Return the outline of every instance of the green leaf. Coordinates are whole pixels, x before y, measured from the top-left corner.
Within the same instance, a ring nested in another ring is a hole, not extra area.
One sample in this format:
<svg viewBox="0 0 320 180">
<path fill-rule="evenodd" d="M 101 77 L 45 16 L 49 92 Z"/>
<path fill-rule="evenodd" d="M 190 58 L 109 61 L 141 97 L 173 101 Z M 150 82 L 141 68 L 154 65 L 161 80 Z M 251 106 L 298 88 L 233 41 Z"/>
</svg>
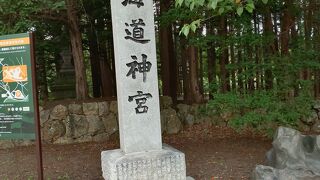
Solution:
<svg viewBox="0 0 320 180">
<path fill-rule="evenodd" d="M 223 12 L 224 14 L 224 10 L 225 10 L 222 6 L 221 8 L 219 8 L 218 12 L 220 16 Z"/>
<path fill-rule="evenodd" d="M 211 0 L 211 4 L 210 2 L 209 7 L 210 8 L 214 10 L 218 7 L 217 6 L 218 0 Z"/>
<path fill-rule="evenodd" d="M 241 16 L 244 10 L 243 6 L 239 6 L 237 9 L 237 13 L 240 17 Z"/>
<path fill-rule="evenodd" d="M 268 0 L 262 0 L 263 3 L 266 4 L 268 3 Z"/>
<path fill-rule="evenodd" d="M 246 10 L 250 13 L 252 13 L 255 7 L 253 3 L 248 3 L 250 4 L 247 4 L 245 8 L 246 8 Z"/>
<path fill-rule="evenodd" d="M 192 23 L 191 24 L 190 26 L 192 31 L 195 32 L 197 28 L 196 24 Z"/>
<path fill-rule="evenodd" d="M 197 3 L 199 6 L 203 6 L 205 1 L 206 0 L 198 0 Z"/>
<path fill-rule="evenodd" d="M 247 6 L 252 8 L 253 10 L 255 7 L 255 6 L 253 2 L 252 3 L 248 3 Z"/>
<path fill-rule="evenodd" d="M 200 19 L 199 19 L 195 21 L 193 21 L 190 25 L 190 27 L 193 32 L 197 31 L 196 30 L 200 25 Z"/>
<path fill-rule="evenodd" d="M 178 6 L 181 7 L 183 2 L 185 1 L 183 0 L 176 0 L 175 6 L 178 7 Z"/>
<path fill-rule="evenodd" d="M 195 1 L 191 2 L 190 7 L 191 12 L 193 10 L 195 6 L 195 2 L 193 2 Z"/>
<path fill-rule="evenodd" d="M 186 24 L 185 24 L 181 30 L 179 34 L 180 36 L 181 34 L 182 33 L 187 37 L 190 31 L 190 25 Z"/>
</svg>

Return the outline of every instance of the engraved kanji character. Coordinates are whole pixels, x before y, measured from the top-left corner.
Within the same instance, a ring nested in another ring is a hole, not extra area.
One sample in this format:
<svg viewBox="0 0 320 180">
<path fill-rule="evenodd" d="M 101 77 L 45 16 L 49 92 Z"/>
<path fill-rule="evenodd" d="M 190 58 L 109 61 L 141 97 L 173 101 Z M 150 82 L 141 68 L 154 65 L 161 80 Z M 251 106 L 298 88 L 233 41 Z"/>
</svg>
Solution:
<svg viewBox="0 0 320 180">
<path fill-rule="evenodd" d="M 135 61 L 126 64 L 130 69 L 127 74 L 126 76 L 132 76 L 133 79 L 136 79 L 136 72 L 143 73 L 143 82 L 146 82 L 147 72 L 149 72 L 152 66 L 152 62 L 151 64 L 148 60 L 147 62 L 147 55 L 143 54 L 142 55 L 142 62 L 140 63 L 137 62 L 137 56 L 131 56 L 131 58 Z"/>
<path fill-rule="evenodd" d="M 139 8 L 142 6 L 144 6 L 143 0 L 124 0 L 122 3 L 122 5 L 127 6 L 129 4 L 133 4 L 137 5 L 138 9 Z"/>
<path fill-rule="evenodd" d="M 147 103 L 146 102 L 148 98 L 152 98 L 152 95 L 149 93 L 144 93 L 141 91 L 137 91 L 138 95 L 130 96 L 129 95 L 128 101 L 131 102 L 134 100 L 135 100 L 137 105 L 139 105 L 135 108 L 136 114 L 138 114 L 147 113 L 149 108 L 148 106 L 142 106 Z"/>
<path fill-rule="evenodd" d="M 143 44 L 147 43 L 151 40 L 147 39 L 144 39 L 144 29 L 142 27 L 146 26 L 145 25 L 144 21 L 141 19 L 135 19 L 137 20 L 132 20 L 132 24 L 125 23 L 126 26 L 129 27 L 133 27 L 131 32 L 129 29 L 125 29 L 127 36 L 125 36 L 125 39 L 129 39 L 135 42 Z"/>
</svg>

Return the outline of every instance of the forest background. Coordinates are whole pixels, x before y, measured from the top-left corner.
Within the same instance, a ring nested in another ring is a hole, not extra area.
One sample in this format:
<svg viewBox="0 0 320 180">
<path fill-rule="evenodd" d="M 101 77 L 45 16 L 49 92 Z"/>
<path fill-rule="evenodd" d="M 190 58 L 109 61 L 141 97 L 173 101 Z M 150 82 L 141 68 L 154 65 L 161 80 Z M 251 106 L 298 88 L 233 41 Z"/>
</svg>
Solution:
<svg viewBox="0 0 320 180">
<path fill-rule="evenodd" d="M 155 24 L 157 45 L 159 81 L 160 93 L 164 96 L 170 96 L 175 104 L 182 102 L 188 104 L 204 104 L 202 113 L 227 116 L 231 125 L 237 128 L 252 128 L 265 132 L 275 129 L 278 125 L 297 127 L 301 119 L 307 121 L 320 94 L 320 3 L 316 0 L 160 0 L 155 0 L 154 5 L 156 19 Z M 61 66 L 61 52 L 69 48 L 72 52 L 72 60 L 75 71 L 74 81 L 76 100 L 84 100 L 94 98 L 116 98 L 116 92 L 110 0 L 0 0 L 0 34 L 22 33 L 28 31 L 34 31 L 36 35 L 36 50 L 38 79 L 40 99 L 43 104 L 59 98 L 52 94 Z"/>
</svg>

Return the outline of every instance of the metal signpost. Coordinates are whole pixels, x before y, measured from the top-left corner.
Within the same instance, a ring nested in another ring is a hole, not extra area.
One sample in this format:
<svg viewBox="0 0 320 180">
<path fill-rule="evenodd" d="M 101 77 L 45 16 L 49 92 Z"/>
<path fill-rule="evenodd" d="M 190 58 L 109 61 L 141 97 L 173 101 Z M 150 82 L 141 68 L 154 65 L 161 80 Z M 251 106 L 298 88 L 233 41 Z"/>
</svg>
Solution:
<svg viewBox="0 0 320 180">
<path fill-rule="evenodd" d="M 31 140 L 35 139 L 36 143 L 38 167 L 38 179 L 43 179 L 42 156 L 41 141 L 39 117 L 37 91 L 35 70 L 34 39 L 32 33 L 24 33 L 20 34 L 14 34 L 12 35 L 0 36 L 0 140 L 19 140 L 17 139 Z"/>
</svg>

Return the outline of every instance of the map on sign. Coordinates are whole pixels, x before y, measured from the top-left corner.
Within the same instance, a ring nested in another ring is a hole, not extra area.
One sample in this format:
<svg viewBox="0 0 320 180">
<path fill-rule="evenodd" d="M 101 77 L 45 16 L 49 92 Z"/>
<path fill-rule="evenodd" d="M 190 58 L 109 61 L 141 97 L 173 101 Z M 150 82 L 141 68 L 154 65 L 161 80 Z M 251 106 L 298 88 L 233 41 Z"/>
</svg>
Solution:
<svg viewBox="0 0 320 180">
<path fill-rule="evenodd" d="M 23 34 L 19 34 L 3 36 L 0 36 L 0 139 L 35 139 L 35 131 L 34 106 L 32 90 L 31 54 L 30 41 L 29 34 L 25 33 Z"/>
<path fill-rule="evenodd" d="M 27 102 L 28 100 L 28 91 L 26 87 L 25 87 L 28 82 L 27 65 L 23 65 L 23 59 L 21 58 L 16 58 L 17 64 L 21 64 L 22 65 L 14 66 L 10 66 L 6 64 L 3 64 L 5 58 L 0 58 L 0 65 L 2 68 L 0 72 L 2 75 L 2 80 L 0 80 L 0 89 L 4 90 L 5 93 L 1 94 L 1 98 L 3 99 L 3 102 L 17 102 L 22 101 Z"/>
</svg>

